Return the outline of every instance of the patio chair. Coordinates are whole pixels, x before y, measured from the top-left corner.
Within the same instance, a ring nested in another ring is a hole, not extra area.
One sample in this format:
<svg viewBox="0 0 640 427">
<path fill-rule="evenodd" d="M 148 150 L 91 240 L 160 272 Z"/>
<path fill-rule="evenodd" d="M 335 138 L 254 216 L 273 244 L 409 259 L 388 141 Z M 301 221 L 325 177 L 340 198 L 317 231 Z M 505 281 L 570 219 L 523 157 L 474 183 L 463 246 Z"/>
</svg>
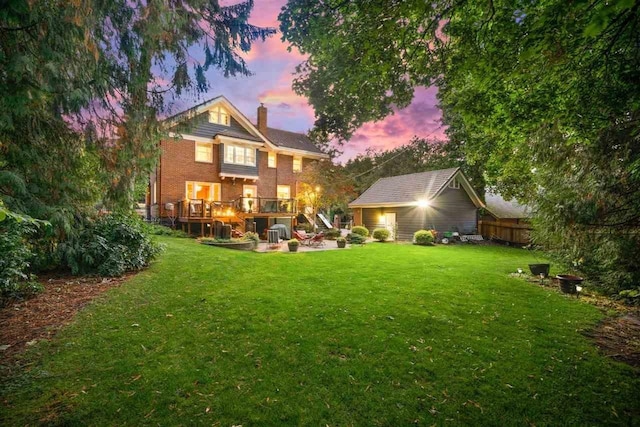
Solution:
<svg viewBox="0 0 640 427">
<path fill-rule="evenodd" d="M 308 245 L 311 246 L 317 247 L 324 246 L 324 233 L 320 232 L 309 239 L 309 241 Z"/>
<path fill-rule="evenodd" d="M 308 245 L 312 236 L 307 235 L 305 231 L 301 230 L 293 230 L 293 237 L 297 240 L 303 245 Z"/>
</svg>

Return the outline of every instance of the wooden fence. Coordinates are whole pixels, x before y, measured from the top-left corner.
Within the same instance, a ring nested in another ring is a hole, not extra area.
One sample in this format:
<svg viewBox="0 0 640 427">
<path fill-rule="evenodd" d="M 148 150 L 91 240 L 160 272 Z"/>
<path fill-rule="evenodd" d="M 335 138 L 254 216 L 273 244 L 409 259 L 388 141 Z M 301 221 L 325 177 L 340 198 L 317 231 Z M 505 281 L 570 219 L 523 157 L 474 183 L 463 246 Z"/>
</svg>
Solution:
<svg viewBox="0 0 640 427">
<path fill-rule="evenodd" d="M 531 230 L 530 224 L 488 221 L 481 220 L 483 221 L 479 221 L 479 231 L 486 239 L 493 238 L 512 243 L 521 244 L 525 245 L 530 243 L 529 231 Z"/>
</svg>

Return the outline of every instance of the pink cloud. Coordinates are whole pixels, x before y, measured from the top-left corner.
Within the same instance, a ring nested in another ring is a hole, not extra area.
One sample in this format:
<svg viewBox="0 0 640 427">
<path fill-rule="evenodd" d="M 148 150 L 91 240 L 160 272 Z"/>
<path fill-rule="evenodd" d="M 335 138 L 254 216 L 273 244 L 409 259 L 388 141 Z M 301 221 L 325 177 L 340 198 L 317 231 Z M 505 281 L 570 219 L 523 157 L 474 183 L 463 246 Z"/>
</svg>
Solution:
<svg viewBox="0 0 640 427">
<path fill-rule="evenodd" d="M 305 98 L 296 95 L 291 88 L 295 66 L 304 60 L 305 56 L 296 51 L 288 52 L 286 43 L 282 42 L 279 33 L 264 41 L 254 43 L 252 50 L 242 55 L 254 75 L 247 77 L 239 77 L 226 79 L 218 72 L 210 70 L 208 77 L 211 83 L 211 90 L 198 100 L 192 99 L 177 100 L 176 105 L 184 104 L 181 108 L 186 108 L 198 102 L 221 94 L 225 96 L 254 123 L 256 118 L 256 110 L 261 101 L 269 109 L 268 126 L 304 133 L 314 125 L 314 111 Z M 343 154 L 339 160 L 344 162 L 369 148 L 381 150 L 391 149 L 409 142 L 413 136 L 444 139 L 444 130 L 440 125 L 441 113 L 437 106 L 436 88 L 417 88 L 413 102 L 406 109 L 398 110 L 380 122 L 364 124 L 342 148 Z M 277 16 L 287 0 L 262 0 L 256 1 L 250 20 L 253 25 L 278 28 Z M 230 0 L 221 3 L 233 4 L 238 2 Z"/>
</svg>

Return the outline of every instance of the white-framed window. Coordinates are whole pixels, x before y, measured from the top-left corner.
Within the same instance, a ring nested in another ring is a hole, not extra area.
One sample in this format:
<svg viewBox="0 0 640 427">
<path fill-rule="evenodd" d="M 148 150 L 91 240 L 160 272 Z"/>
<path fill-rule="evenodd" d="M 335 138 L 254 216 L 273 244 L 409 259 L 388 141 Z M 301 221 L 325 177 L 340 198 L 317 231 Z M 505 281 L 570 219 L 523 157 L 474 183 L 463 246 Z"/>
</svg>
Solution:
<svg viewBox="0 0 640 427">
<path fill-rule="evenodd" d="M 203 182 L 187 181 L 185 185 L 185 197 L 188 199 L 202 199 L 210 201 L 220 201 L 220 183 Z"/>
<path fill-rule="evenodd" d="M 195 161 L 200 162 L 213 163 L 213 143 L 195 142 Z"/>
<path fill-rule="evenodd" d="M 247 147 L 235 145 L 225 144 L 224 148 L 225 154 L 225 163 L 232 164 L 236 164 L 250 166 L 256 166 L 256 149 L 251 147 Z"/>
<path fill-rule="evenodd" d="M 277 153 L 273 152 L 268 152 L 268 167 L 271 168 L 276 168 L 277 166 Z"/>
<path fill-rule="evenodd" d="M 460 182 L 456 179 L 454 179 L 449 182 L 448 188 L 455 189 L 460 189 Z"/>
<path fill-rule="evenodd" d="M 293 159 L 293 172 L 300 172 L 302 169 L 302 158 L 300 157 L 294 156 Z"/>
<path fill-rule="evenodd" d="M 280 199 L 290 199 L 291 197 L 291 187 L 288 185 L 277 185 L 277 198 Z"/>
<path fill-rule="evenodd" d="M 229 113 L 225 107 L 221 106 L 216 106 L 209 110 L 209 122 L 211 123 L 220 124 L 226 126 L 230 126 L 230 117 Z"/>
</svg>

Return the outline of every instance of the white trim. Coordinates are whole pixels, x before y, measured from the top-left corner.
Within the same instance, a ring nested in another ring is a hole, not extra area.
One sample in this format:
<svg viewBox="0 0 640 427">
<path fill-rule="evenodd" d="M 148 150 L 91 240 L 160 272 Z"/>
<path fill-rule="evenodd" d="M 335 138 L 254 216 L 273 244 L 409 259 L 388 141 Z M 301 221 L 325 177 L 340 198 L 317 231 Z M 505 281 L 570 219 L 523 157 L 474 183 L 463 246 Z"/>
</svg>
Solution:
<svg viewBox="0 0 640 427">
<path fill-rule="evenodd" d="M 223 179 L 226 178 L 239 179 L 243 179 L 247 180 L 248 179 L 257 181 L 260 178 L 257 176 L 242 175 L 223 173 L 222 172 L 218 175 Z"/>
<path fill-rule="evenodd" d="M 301 156 L 293 156 L 292 163 L 292 170 L 294 173 L 298 173 L 302 172 L 303 166 L 303 157 Z M 296 165 L 296 160 L 299 160 L 299 168 L 297 169 L 296 170 L 295 163 Z"/>
<path fill-rule="evenodd" d="M 253 141 L 240 138 L 232 137 L 224 135 L 216 135 L 214 140 L 218 143 L 225 143 L 227 142 L 235 144 L 242 144 L 262 147 L 265 145 L 261 142 L 257 141 Z"/>
<path fill-rule="evenodd" d="M 181 140 L 186 140 L 198 142 L 216 143 L 214 139 L 212 138 L 206 138 L 188 134 L 182 134 L 171 132 L 168 133 L 169 137 Z"/>
<path fill-rule="evenodd" d="M 193 197 L 196 191 L 195 185 L 200 185 L 209 186 L 210 188 L 209 193 L 209 197 L 205 200 L 221 201 L 221 184 L 219 183 L 203 181 L 197 181 L 185 180 L 185 196 L 189 199 L 197 199 L 197 197 Z M 193 193 L 188 196 L 188 188 L 189 184 L 193 184 Z M 217 187 L 218 199 L 215 198 L 216 189 Z"/>
<path fill-rule="evenodd" d="M 278 161 L 278 153 L 273 151 L 268 151 L 267 154 L 267 167 L 273 169 L 277 169 Z M 272 157 L 273 159 L 273 166 L 270 165 L 270 161 Z"/>
</svg>

